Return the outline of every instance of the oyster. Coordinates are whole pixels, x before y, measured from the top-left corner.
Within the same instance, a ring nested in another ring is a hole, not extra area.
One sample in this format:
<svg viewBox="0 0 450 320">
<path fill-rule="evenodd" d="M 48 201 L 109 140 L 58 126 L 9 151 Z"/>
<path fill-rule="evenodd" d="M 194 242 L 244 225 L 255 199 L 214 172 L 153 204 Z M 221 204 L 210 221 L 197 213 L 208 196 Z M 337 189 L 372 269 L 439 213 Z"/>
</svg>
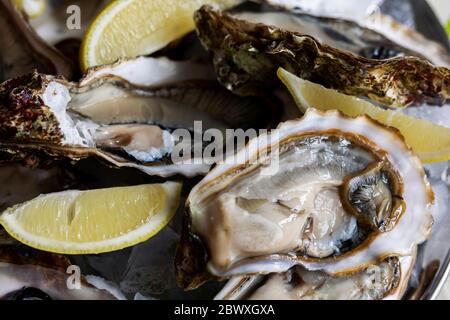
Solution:
<svg viewBox="0 0 450 320">
<path fill-rule="evenodd" d="M 365 25 L 370 28 L 386 35 L 390 39 L 403 46 L 423 53 L 424 56 L 435 65 L 450 68 L 450 54 L 447 48 L 439 43 L 430 40 L 420 33 L 398 22 L 391 17 L 380 12 L 376 12 L 368 17 Z"/>
<path fill-rule="evenodd" d="M 32 154 L 39 157 L 44 154 L 54 157 L 64 157 L 76 160 L 90 156 L 96 156 L 117 167 L 130 167 L 139 169 L 151 175 L 168 176 L 178 174 L 193 176 L 207 172 L 210 165 L 202 161 L 185 163 L 182 158 L 174 164 L 171 154 L 174 149 L 176 136 L 171 135 L 174 129 L 182 128 L 196 132 L 201 129 L 252 128 L 264 127 L 272 121 L 276 121 L 275 111 L 269 99 L 240 98 L 232 94 L 215 82 L 207 81 L 183 82 L 157 87 L 136 86 L 121 78 L 113 76 L 99 77 L 79 85 L 35 72 L 25 76 L 7 81 L 0 86 L 1 131 L 0 149 L 16 158 L 20 159 Z M 197 120 L 202 120 L 202 128 L 196 129 L 193 123 Z"/>
<path fill-rule="evenodd" d="M 443 105 L 450 97 L 450 71 L 443 67 L 436 67 L 424 60 L 416 57 L 398 57 L 385 60 L 374 60 L 356 56 L 350 53 L 322 44 L 312 37 L 299 33 L 282 30 L 275 27 L 240 20 L 228 14 L 215 11 L 209 7 L 205 6 L 196 12 L 195 17 L 198 34 L 204 46 L 214 54 L 214 62 L 219 81 L 229 89 L 243 95 L 256 94 L 262 87 L 277 85 L 276 70 L 280 66 L 302 78 L 315 82 L 349 95 L 364 96 L 391 107 L 402 107 L 425 104 Z"/>
<path fill-rule="evenodd" d="M 306 13 L 317 16 L 335 19 L 341 19 L 350 20 L 375 31 L 401 46 L 410 50 L 421 53 L 428 60 L 438 66 L 450 67 L 450 55 L 447 49 L 439 43 L 429 39 L 420 33 L 409 27 L 399 22 L 390 16 L 381 12 L 373 0 L 365 1 L 351 1 L 343 0 L 333 1 L 332 5 L 326 0 L 307 1 L 299 0 L 265 0 L 269 3 L 274 6 L 298 13 Z"/>
<path fill-rule="evenodd" d="M 321 43 L 328 45 L 341 50 L 345 50 L 366 58 L 375 59 L 384 59 L 401 56 L 413 56 L 425 58 L 422 54 L 414 50 L 405 48 L 397 44 L 375 31 L 361 26 L 354 22 L 346 20 L 320 17 L 306 14 L 287 11 L 280 11 L 271 10 L 263 12 L 258 12 L 246 11 L 233 14 L 236 18 L 254 23 L 261 23 L 268 25 L 275 26 L 284 30 L 305 34 L 313 37 Z"/>
<path fill-rule="evenodd" d="M 210 276 L 226 278 L 242 274 L 260 274 L 284 272 L 296 265 L 301 265 L 311 271 L 321 270 L 331 275 L 345 275 L 360 270 L 381 258 L 396 255 L 411 255 L 414 248 L 428 237 L 433 220 L 430 210 L 433 195 L 420 162 L 396 131 L 386 128 L 365 117 L 347 118 L 334 111 L 323 113 L 309 108 L 303 119 L 285 122 L 278 127 L 275 138 L 270 142 L 264 134 L 253 140 L 232 159 L 215 167 L 191 192 L 187 202 L 189 213 L 186 232 L 179 247 L 177 266 L 179 284 L 187 288 L 194 288 Z M 273 164 L 277 170 L 270 172 Z"/>
<path fill-rule="evenodd" d="M 79 86 L 84 86 L 103 77 L 116 76 L 121 78 L 133 84 L 141 86 L 159 86 L 177 82 L 197 80 L 214 80 L 216 77 L 213 67 L 209 64 L 186 61 L 174 61 L 164 57 L 155 58 L 151 57 L 140 57 L 131 59 L 121 59 L 113 64 L 93 67 L 87 70 L 87 72 L 79 82 Z"/>
<path fill-rule="evenodd" d="M 285 273 L 273 274 L 266 276 L 238 277 L 231 279 L 216 297 L 216 299 L 233 300 L 237 299 L 264 300 L 381 300 L 401 299 L 405 292 L 415 261 L 414 256 L 403 256 L 401 257 L 389 257 L 378 263 L 370 266 L 363 270 L 344 276 L 330 276 L 320 271 L 309 271 L 299 266 L 294 267 Z"/>
<path fill-rule="evenodd" d="M 3 52 L 0 63 L 0 81 L 2 81 L 28 73 L 34 68 L 44 73 L 62 75 L 70 79 L 73 73 L 73 66 L 70 61 L 63 56 L 60 52 L 43 41 L 30 26 L 21 13 L 18 11 L 10 0 L 0 0 L 0 28 L 1 32 L 0 41 L 0 46 Z"/>
<path fill-rule="evenodd" d="M 68 259 L 59 255 L 48 253 L 40 252 L 19 246 L 10 246 L 4 245 L 0 247 L 0 299 L 13 300 L 31 299 L 84 300 L 106 300 L 117 299 L 113 295 L 104 290 L 100 290 L 89 284 L 82 275 L 80 279 L 80 289 L 74 290 L 69 289 L 68 284 L 71 273 L 66 273 L 70 263 Z"/>
</svg>

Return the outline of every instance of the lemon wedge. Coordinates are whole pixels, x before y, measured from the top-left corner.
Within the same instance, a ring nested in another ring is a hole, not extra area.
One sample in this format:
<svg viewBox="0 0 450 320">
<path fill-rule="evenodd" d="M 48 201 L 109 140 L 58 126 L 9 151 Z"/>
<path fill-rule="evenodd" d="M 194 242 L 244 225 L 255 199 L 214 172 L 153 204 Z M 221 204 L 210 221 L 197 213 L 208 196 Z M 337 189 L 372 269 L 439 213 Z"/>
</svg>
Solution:
<svg viewBox="0 0 450 320">
<path fill-rule="evenodd" d="M 10 235 L 19 241 L 33 248 L 51 252 L 67 254 L 92 254 L 112 251 L 135 245 L 148 239 L 158 233 L 172 218 L 179 204 L 181 184 L 173 182 L 167 182 L 163 184 L 154 184 L 83 191 L 74 190 L 42 195 L 34 199 L 10 208 L 3 212 L 0 217 L 0 223 Z"/>
<path fill-rule="evenodd" d="M 160 49 L 194 29 L 193 13 L 204 4 L 212 4 L 223 10 L 239 4 L 243 0 L 121 0 L 110 3 L 96 18 L 90 26 L 83 40 L 80 58 L 83 72 L 89 67 L 111 63 L 122 57 L 133 57 L 150 54 Z"/>
<path fill-rule="evenodd" d="M 31 19 L 37 18 L 43 14 L 47 6 L 47 1 L 49 0 L 14 0 L 15 5 L 21 10 Z"/>
<path fill-rule="evenodd" d="M 440 126 L 428 121 L 412 117 L 395 110 L 385 110 L 357 97 L 346 95 L 300 78 L 293 74 L 279 67 L 278 72 L 278 76 L 288 89 L 292 95 L 298 106 L 303 112 L 310 107 L 314 107 L 321 110 L 332 110 L 336 109 L 342 112 L 348 116 L 355 117 L 364 114 L 384 124 L 398 129 L 404 137 L 407 143 L 411 146 L 413 150 L 424 163 L 430 163 L 450 160 L 450 128 Z"/>
</svg>

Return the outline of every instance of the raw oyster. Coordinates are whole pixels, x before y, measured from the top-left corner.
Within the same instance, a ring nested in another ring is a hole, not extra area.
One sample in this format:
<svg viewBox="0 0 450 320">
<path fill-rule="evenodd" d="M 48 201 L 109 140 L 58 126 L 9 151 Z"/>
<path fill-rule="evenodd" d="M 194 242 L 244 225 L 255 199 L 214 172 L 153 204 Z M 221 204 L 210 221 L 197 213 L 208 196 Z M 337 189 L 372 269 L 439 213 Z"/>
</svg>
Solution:
<svg viewBox="0 0 450 320">
<path fill-rule="evenodd" d="M 348 275 L 334 277 L 320 271 L 309 271 L 299 266 L 296 266 L 284 273 L 270 275 L 266 276 L 238 277 L 231 279 L 215 298 L 219 300 L 231 300 L 239 299 L 262 300 L 383 300 L 401 299 L 405 292 L 415 261 L 414 256 L 403 256 L 401 257 L 390 257 L 361 271 Z"/>
<path fill-rule="evenodd" d="M 342 275 L 360 270 L 381 258 L 394 255 L 411 255 L 416 245 L 424 241 L 430 232 L 433 221 L 430 209 L 433 199 L 433 195 L 420 162 L 396 131 L 382 126 L 366 117 L 347 118 L 334 111 L 321 112 L 310 109 L 302 119 L 285 122 L 278 127 L 276 138 L 270 142 L 264 134 L 253 140 L 233 159 L 215 167 L 191 192 L 187 202 L 189 213 L 186 223 L 188 228 L 180 244 L 177 259 L 178 281 L 182 287 L 194 288 L 212 275 L 226 278 L 241 274 L 277 273 L 286 271 L 295 265 L 302 265 L 309 270 L 321 270 L 331 275 Z M 277 170 L 266 172 L 275 163 Z"/>
<path fill-rule="evenodd" d="M 354 21 L 360 25 L 371 29 L 381 34 L 397 44 L 414 51 L 419 52 L 435 65 L 450 68 L 450 53 L 443 45 L 427 38 L 423 35 L 406 25 L 399 22 L 390 16 L 384 13 L 379 10 L 378 3 L 386 1 L 360 0 L 356 1 L 340 0 L 335 1 L 331 4 L 326 0 L 317 0 L 313 1 L 305 0 L 265 0 L 269 3 L 274 6 L 283 8 L 289 11 L 307 13 L 316 16 L 338 19 L 342 19 Z"/>
<path fill-rule="evenodd" d="M 261 23 L 268 25 L 275 26 L 284 30 L 301 33 L 313 37 L 321 43 L 328 45 L 341 50 L 345 50 L 366 58 L 375 59 L 384 59 L 401 56 L 413 56 L 425 58 L 422 54 L 414 50 L 405 48 L 393 42 L 377 32 L 367 28 L 363 27 L 352 21 L 338 19 L 319 17 L 303 13 L 275 10 L 273 9 L 265 12 L 255 12 L 249 11 L 237 12 L 234 16 L 240 19 L 254 23 Z"/>
<path fill-rule="evenodd" d="M 90 68 L 79 82 L 79 86 L 84 86 L 93 81 L 98 81 L 99 78 L 111 76 L 117 76 L 135 85 L 144 86 L 159 86 L 177 82 L 196 80 L 213 80 L 217 77 L 211 64 L 200 63 L 188 61 L 174 61 L 164 57 L 155 58 L 151 57 L 139 57 L 131 59 L 122 59 L 113 64 L 98 66 Z"/>
<path fill-rule="evenodd" d="M 29 299 L 86 300 L 106 300 L 117 299 L 113 295 L 106 291 L 97 289 L 88 283 L 84 277 L 80 275 L 80 288 L 76 290 L 71 290 L 68 286 L 69 277 L 73 273 L 67 273 L 67 268 L 71 265 L 68 259 L 59 255 L 32 250 L 21 246 L 10 246 L 4 245 L 0 247 L 0 299 L 12 299 L 16 300 Z"/>
<path fill-rule="evenodd" d="M 0 81 L 2 81 L 28 73 L 34 68 L 44 73 L 62 75 L 70 79 L 73 73 L 73 67 L 70 61 L 63 56 L 60 52 L 43 41 L 30 26 L 21 13 L 18 11 L 10 0 L 0 0 L 0 28 L 1 32 L 0 41 L 0 46 L 3 52 L 0 63 Z"/>
<path fill-rule="evenodd" d="M 237 19 L 228 14 L 216 11 L 205 5 L 195 15 L 198 34 L 204 46 L 214 53 L 214 62 L 219 81 L 229 89 L 244 95 L 257 93 L 263 87 L 277 85 L 276 70 L 280 66 L 298 76 L 350 95 L 364 96 L 391 107 L 402 107 L 425 104 L 443 105 L 450 98 L 450 71 L 443 67 L 435 67 L 425 60 L 415 57 L 400 57 L 383 60 L 374 60 L 356 56 L 345 51 L 339 50 L 320 43 L 312 37 L 298 33 L 286 31 L 270 26 L 255 24 Z"/>
<path fill-rule="evenodd" d="M 194 163 L 188 162 L 173 163 L 171 154 L 176 142 L 172 133 L 173 129 L 182 128 L 195 131 L 194 121 L 202 120 L 202 129 L 214 128 L 222 131 L 228 128 L 253 128 L 264 127 L 272 121 L 276 121 L 275 110 L 268 99 L 241 98 L 232 94 L 215 82 L 207 81 L 183 82 L 157 87 L 136 86 L 121 78 L 113 76 L 100 77 L 86 82 L 82 85 L 67 82 L 61 79 L 36 73 L 7 81 L 0 86 L 1 129 L 0 150 L 8 153 L 19 159 L 31 154 L 38 156 L 45 154 L 55 157 L 66 157 L 76 160 L 90 156 L 96 156 L 118 167 L 130 167 L 139 169 L 151 175 L 168 176 L 178 174 L 193 176 L 207 172 L 210 165 L 202 161 Z"/>
<path fill-rule="evenodd" d="M 439 43 L 430 40 L 420 33 L 398 22 L 391 17 L 380 12 L 376 12 L 368 17 L 365 22 L 364 25 L 385 35 L 390 39 L 403 46 L 404 47 L 421 52 L 425 57 L 435 65 L 450 68 L 450 54 L 447 48 Z"/>
</svg>

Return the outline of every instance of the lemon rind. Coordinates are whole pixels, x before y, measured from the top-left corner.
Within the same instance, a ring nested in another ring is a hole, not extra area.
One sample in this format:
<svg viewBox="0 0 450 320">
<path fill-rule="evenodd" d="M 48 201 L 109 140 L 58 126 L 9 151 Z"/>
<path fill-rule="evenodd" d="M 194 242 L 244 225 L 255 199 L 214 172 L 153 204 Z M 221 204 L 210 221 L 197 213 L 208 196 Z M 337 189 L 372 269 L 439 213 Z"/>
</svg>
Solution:
<svg viewBox="0 0 450 320">
<path fill-rule="evenodd" d="M 164 188 L 166 195 L 164 209 L 151 217 L 149 222 L 132 231 L 115 238 L 99 241 L 79 243 L 81 242 L 64 241 L 49 239 L 45 237 L 32 234 L 25 230 L 14 218 L 14 214 L 8 214 L 11 210 L 6 210 L 0 217 L 0 223 L 8 233 L 11 236 L 20 242 L 33 248 L 55 253 L 76 255 L 81 254 L 95 254 L 115 251 L 129 247 L 145 241 L 151 238 L 161 231 L 172 219 L 175 214 L 180 202 L 181 183 L 171 182 L 167 182 L 160 185 Z M 12 213 L 15 207 L 11 208 Z"/>
</svg>

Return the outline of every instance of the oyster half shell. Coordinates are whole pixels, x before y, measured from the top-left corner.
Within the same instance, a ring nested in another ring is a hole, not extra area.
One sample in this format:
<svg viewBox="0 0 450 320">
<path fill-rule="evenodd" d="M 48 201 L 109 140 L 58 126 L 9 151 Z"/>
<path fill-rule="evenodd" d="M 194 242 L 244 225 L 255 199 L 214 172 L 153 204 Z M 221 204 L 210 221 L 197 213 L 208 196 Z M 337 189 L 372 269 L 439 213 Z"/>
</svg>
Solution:
<svg viewBox="0 0 450 320">
<path fill-rule="evenodd" d="M 69 289 L 68 284 L 71 274 L 66 272 L 71 264 L 69 260 L 65 257 L 60 255 L 32 250 L 19 245 L 0 245 L 0 299 L 5 300 L 47 299 L 66 300 L 113 300 L 118 299 L 113 294 L 105 290 L 99 289 L 88 283 L 87 279 L 81 274 L 80 289 Z"/>
<path fill-rule="evenodd" d="M 159 86 L 134 85 L 118 76 L 104 75 L 85 80 L 82 85 L 68 82 L 62 79 L 33 72 L 35 73 L 7 81 L 0 86 L 1 129 L 0 149 L 14 159 L 23 159 L 29 156 L 59 158 L 64 157 L 76 160 L 91 156 L 95 156 L 116 167 L 132 167 L 151 175 L 168 176 L 179 174 L 190 176 L 207 173 L 211 164 L 201 161 L 183 162 L 184 158 L 175 163 L 171 156 L 177 142 L 172 134 L 174 130 L 182 128 L 193 134 L 202 134 L 202 130 L 210 128 L 224 131 L 228 128 L 255 128 L 264 127 L 276 118 L 274 105 L 270 100 L 249 98 L 243 99 L 234 95 L 213 81 L 203 81 L 181 82 Z M 200 143 L 199 148 L 203 148 L 203 141 L 180 141 L 188 146 L 182 150 L 195 150 L 195 145 Z M 201 128 L 197 129 L 194 123 L 201 120 Z"/>
<path fill-rule="evenodd" d="M 294 267 L 286 272 L 277 274 L 235 277 L 228 282 L 214 299 L 221 300 L 252 299 L 261 300 L 394 300 L 401 299 L 406 291 L 408 282 L 415 262 L 415 256 L 403 256 L 401 257 L 389 257 L 360 271 L 344 276 L 330 276 L 320 271 L 309 271 L 299 266 Z"/>
<path fill-rule="evenodd" d="M 287 31 L 297 32 L 314 37 L 320 43 L 328 45 L 337 49 L 349 51 L 356 55 L 372 59 L 385 59 L 402 56 L 411 56 L 420 57 L 431 61 L 418 52 L 401 46 L 385 37 L 381 34 L 371 29 L 363 27 L 352 21 L 315 16 L 304 13 L 269 8 L 269 10 L 262 12 L 244 11 L 233 14 L 236 18 L 254 23 L 262 23 L 266 25 L 274 26 Z"/>
<path fill-rule="evenodd" d="M 216 11 L 206 5 L 196 12 L 195 19 L 198 34 L 204 46 L 214 54 L 214 63 L 219 80 L 229 89 L 243 95 L 256 94 L 263 87 L 280 83 L 276 78 L 276 69 L 280 66 L 300 77 L 337 90 L 348 95 L 365 96 L 382 104 L 393 107 L 403 107 L 422 104 L 443 105 L 450 97 L 450 71 L 443 67 L 437 67 L 422 59 L 415 57 L 400 57 L 384 60 L 374 60 L 365 58 L 322 44 L 311 36 L 283 30 L 273 26 L 252 23 L 238 19 L 229 14 Z"/>
<path fill-rule="evenodd" d="M 360 0 L 356 1 L 338 0 L 333 1 L 332 6 L 327 0 L 316 0 L 312 1 L 306 0 L 266 0 L 266 2 L 274 6 L 298 13 L 307 13 L 319 17 L 335 19 L 353 21 L 364 27 L 371 29 L 375 31 L 401 46 L 410 50 L 421 53 L 428 60 L 438 66 L 450 67 L 450 54 L 447 49 L 443 45 L 428 38 L 410 27 L 399 22 L 392 17 L 380 11 L 378 5 L 386 1 Z"/>
<path fill-rule="evenodd" d="M 297 264 L 311 271 L 319 270 L 331 275 L 344 275 L 359 271 L 379 260 L 391 256 L 412 255 L 415 247 L 428 237 L 433 221 L 430 208 L 434 198 L 420 161 L 411 151 L 397 131 L 385 127 L 366 117 L 348 118 L 335 111 L 321 112 L 310 108 L 301 120 L 292 120 L 281 124 L 271 140 L 264 134 L 250 141 L 246 148 L 224 163 L 215 167 L 191 192 L 188 199 L 187 231 L 180 244 L 177 267 L 179 281 L 182 286 L 190 288 L 197 286 L 210 275 L 222 278 L 228 278 L 236 275 L 278 273 L 287 271 Z M 208 267 L 202 269 L 201 258 Z"/>
<path fill-rule="evenodd" d="M 189 61 L 176 61 L 163 57 L 154 58 L 143 56 L 131 59 L 123 58 L 113 64 L 91 67 L 79 82 L 79 86 L 84 86 L 103 77 L 117 76 L 135 85 L 142 86 L 159 86 L 177 82 L 197 80 L 215 80 L 216 76 L 212 64 Z"/>
</svg>

